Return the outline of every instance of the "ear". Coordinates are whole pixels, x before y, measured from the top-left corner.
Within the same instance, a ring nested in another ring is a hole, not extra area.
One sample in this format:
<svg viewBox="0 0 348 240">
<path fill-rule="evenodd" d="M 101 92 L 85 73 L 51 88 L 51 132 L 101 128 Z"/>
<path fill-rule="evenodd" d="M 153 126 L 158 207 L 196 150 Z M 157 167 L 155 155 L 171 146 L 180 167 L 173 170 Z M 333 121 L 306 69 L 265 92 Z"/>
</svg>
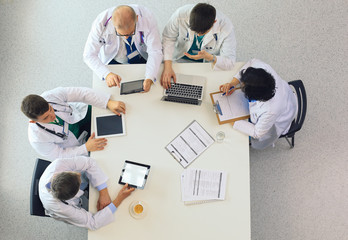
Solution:
<svg viewBox="0 0 348 240">
<path fill-rule="evenodd" d="M 213 22 L 216 23 L 218 21 L 216 20 Z"/>
</svg>

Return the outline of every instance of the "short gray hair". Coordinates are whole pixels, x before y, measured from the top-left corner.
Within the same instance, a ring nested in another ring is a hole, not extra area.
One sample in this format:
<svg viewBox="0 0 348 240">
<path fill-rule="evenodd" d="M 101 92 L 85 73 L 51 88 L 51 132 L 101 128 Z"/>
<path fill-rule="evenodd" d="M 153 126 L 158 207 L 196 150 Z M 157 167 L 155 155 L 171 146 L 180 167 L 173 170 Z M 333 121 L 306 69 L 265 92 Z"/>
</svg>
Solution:
<svg viewBox="0 0 348 240">
<path fill-rule="evenodd" d="M 51 184 L 51 188 L 53 196 L 58 199 L 63 201 L 68 200 L 72 198 L 78 193 L 80 185 L 80 176 L 73 172 L 62 172 L 53 177 Z"/>
</svg>

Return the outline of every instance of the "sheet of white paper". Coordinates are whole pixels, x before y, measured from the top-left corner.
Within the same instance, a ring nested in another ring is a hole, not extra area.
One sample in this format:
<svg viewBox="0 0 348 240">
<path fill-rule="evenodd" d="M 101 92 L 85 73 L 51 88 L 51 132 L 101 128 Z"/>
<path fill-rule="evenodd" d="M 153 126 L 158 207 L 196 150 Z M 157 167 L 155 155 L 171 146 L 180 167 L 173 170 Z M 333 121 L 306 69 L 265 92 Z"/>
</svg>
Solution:
<svg viewBox="0 0 348 240">
<path fill-rule="evenodd" d="M 221 93 L 217 93 L 213 95 L 213 97 L 215 104 L 218 100 L 221 109 L 222 115 L 219 114 L 219 117 L 220 121 L 224 121 L 249 115 L 249 103 L 247 99 L 245 97 L 243 92 L 239 89 L 237 89 L 229 96 L 222 96 L 222 94 Z"/>
<path fill-rule="evenodd" d="M 184 168 L 186 167 L 201 154 L 212 144 L 213 144 L 215 140 L 199 125 L 197 121 L 194 121 L 180 134 L 171 142 L 166 146 L 167 150 L 175 157 Z"/>
<path fill-rule="evenodd" d="M 225 200 L 226 186 L 227 174 L 223 171 L 216 171 L 197 169 L 188 169 L 183 172 L 181 176 L 182 192 L 182 200 L 185 201 L 213 200 Z"/>
</svg>

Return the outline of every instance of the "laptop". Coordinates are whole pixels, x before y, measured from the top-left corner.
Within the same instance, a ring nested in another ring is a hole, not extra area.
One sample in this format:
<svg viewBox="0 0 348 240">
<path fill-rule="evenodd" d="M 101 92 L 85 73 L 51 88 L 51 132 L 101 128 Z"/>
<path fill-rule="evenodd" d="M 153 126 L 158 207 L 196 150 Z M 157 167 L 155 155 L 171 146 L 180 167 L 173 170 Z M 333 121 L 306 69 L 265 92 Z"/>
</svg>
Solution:
<svg viewBox="0 0 348 240">
<path fill-rule="evenodd" d="M 172 82 L 171 84 L 171 88 L 165 89 L 163 94 L 162 101 L 166 101 L 180 103 L 196 105 L 201 105 L 203 97 L 205 83 L 206 79 L 205 77 L 192 75 L 176 74 L 176 83 Z"/>
</svg>

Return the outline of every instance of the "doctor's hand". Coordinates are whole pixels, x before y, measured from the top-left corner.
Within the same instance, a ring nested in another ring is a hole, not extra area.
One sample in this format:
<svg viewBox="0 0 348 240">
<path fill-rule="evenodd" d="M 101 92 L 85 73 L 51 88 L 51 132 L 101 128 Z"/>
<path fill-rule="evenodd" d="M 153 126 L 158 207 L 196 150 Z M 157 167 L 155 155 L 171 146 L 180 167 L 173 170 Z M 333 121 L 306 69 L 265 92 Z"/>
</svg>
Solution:
<svg viewBox="0 0 348 240">
<path fill-rule="evenodd" d="M 107 139 L 105 138 L 95 138 L 95 133 L 92 133 L 88 140 L 85 144 L 87 151 L 91 152 L 96 151 L 103 150 L 105 145 L 107 145 Z"/>
<path fill-rule="evenodd" d="M 222 85 L 219 87 L 219 89 L 221 92 L 226 94 L 226 96 L 229 96 L 230 95 L 235 91 L 235 85 L 231 83 L 227 83 Z M 234 87 L 233 89 L 230 88 Z"/>
<path fill-rule="evenodd" d="M 118 75 L 111 72 L 106 76 L 106 82 L 108 87 L 111 87 L 116 86 L 120 87 L 121 77 Z"/>
<path fill-rule="evenodd" d="M 122 112 L 123 113 L 125 114 L 125 108 L 126 110 L 125 103 L 121 101 L 117 101 L 109 100 L 107 104 L 108 109 L 110 110 L 114 113 L 119 116 L 120 116 Z"/>
<path fill-rule="evenodd" d="M 174 70 L 172 68 L 172 62 L 170 61 L 164 61 L 164 68 L 161 77 L 161 81 L 160 81 L 163 88 L 167 89 L 171 87 L 171 80 L 172 78 L 175 84 L 176 82 L 176 76 Z"/>
<path fill-rule="evenodd" d="M 109 195 L 108 190 L 109 189 L 105 188 L 99 191 L 99 198 L 97 204 L 97 209 L 98 211 L 103 209 L 111 203 L 111 199 Z"/>
<path fill-rule="evenodd" d="M 144 92 L 148 92 L 150 90 L 153 83 L 154 82 L 150 79 L 146 79 L 143 83 L 143 86 Z"/>
<path fill-rule="evenodd" d="M 213 55 L 209 53 L 204 50 L 200 51 L 199 51 L 197 55 L 191 55 L 186 52 L 185 54 L 184 52 L 184 55 L 191 59 L 196 60 L 205 59 L 207 61 L 213 61 L 214 57 Z"/>
<path fill-rule="evenodd" d="M 119 192 L 117 196 L 113 202 L 116 207 L 117 207 L 121 204 L 123 200 L 129 196 L 135 189 L 131 187 L 127 186 L 129 185 L 127 184 L 125 185 L 124 185 L 122 189 Z"/>
</svg>

